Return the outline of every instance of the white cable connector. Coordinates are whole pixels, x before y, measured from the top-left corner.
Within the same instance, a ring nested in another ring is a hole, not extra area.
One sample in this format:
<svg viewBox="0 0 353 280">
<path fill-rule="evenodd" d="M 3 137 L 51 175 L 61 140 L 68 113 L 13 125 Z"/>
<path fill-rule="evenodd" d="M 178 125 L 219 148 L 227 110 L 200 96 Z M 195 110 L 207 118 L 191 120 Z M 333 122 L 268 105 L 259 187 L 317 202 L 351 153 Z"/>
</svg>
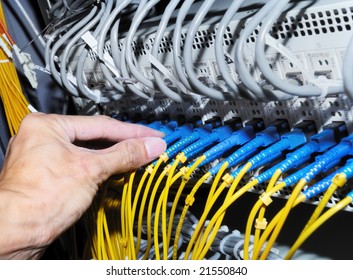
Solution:
<svg viewBox="0 0 353 280">
<path fill-rule="evenodd" d="M 36 89 L 38 86 L 37 77 L 36 79 L 35 65 L 32 60 L 31 57 L 28 53 L 21 52 L 21 51 L 17 45 L 13 45 L 13 49 L 17 58 L 22 66 L 24 73 L 24 74 L 27 78 L 33 88 Z"/>
<path fill-rule="evenodd" d="M 0 46 L 3 51 L 4 51 L 8 58 L 12 60 L 13 58 L 13 56 L 11 50 L 5 42 L 1 39 L 0 40 Z"/>
</svg>

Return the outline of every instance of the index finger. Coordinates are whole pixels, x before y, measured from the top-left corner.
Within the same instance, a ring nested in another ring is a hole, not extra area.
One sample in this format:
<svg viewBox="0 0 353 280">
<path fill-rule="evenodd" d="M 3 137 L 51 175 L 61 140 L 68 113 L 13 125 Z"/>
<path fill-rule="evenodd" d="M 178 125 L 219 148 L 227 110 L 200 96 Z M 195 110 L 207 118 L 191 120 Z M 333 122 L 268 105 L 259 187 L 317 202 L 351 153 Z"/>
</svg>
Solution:
<svg viewBox="0 0 353 280">
<path fill-rule="evenodd" d="M 117 142 L 128 139 L 146 137 L 164 137 L 163 133 L 141 125 L 122 122 L 107 116 L 100 115 L 88 116 L 71 116 L 51 115 L 64 131 L 66 136 L 70 142 L 79 141 L 102 140 Z M 36 114 L 32 116 L 39 116 L 42 114 Z"/>
</svg>

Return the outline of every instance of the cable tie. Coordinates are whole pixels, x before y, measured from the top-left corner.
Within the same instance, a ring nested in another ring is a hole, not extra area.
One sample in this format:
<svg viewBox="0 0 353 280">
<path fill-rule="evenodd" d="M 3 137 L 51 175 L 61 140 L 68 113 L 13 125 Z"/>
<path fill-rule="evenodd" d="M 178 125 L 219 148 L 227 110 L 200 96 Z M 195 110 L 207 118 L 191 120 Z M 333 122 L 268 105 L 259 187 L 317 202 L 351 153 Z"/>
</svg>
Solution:
<svg viewBox="0 0 353 280">
<path fill-rule="evenodd" d="M 273 200 L 271 198 L 267 193 L 264 193 L 260 195 L 259 198 L 263 203 L 267 206 L 271 204 Z"/>
<path fill-rule="evenodd" d="M 2 36 L 10 47 L 11 46 L 13 45 L 8 37 L 4 32 L 2 35 Z"/>
<path fill-rule="evenodd" d="M 333 183 L 339 187 L 341 187 L 347 182 L 346 175 L 343 173 L 338 173 L 340 174 L 336 174 L 332 180 L 332 184 Z"/>
<path fill-rule="evenodd" d="M 114 61 L 112 57 L 110 56 L 108 52 L 103 53 L 103 57 L 99 56 L 98 51 L 98 43 L 90 31 L 88 31 L 81 36 L 82 39 L 98 57 L 109 69 L 117 78 L 120 78 L 121 76 L 118 70 L 114 65 Z"/>
<path fill-rule="evenodd" d="M 229 185 L 230 184 L 234 181 L 234 177 L 228 173 L 224 175 L 222 179 L 224 181 Z"/>
<path fill-rule="evenodd" d="M 261 230 L 267 229 L 266 228 L 268 223 L 266 219 L 266 218 L 261 219 L 263 220 L 256 219 L 255 224 L 255 228 Z"/>
<path fill-rule="evenodd" d="M 161 156 L 160 154 L 160 159 L 162 159 L 165 164 L 169 159 L 169 155 L 168 157 L 167 153 L 164 152 Z"/>
<path fill-rule="evenodd" d="M 179 153 L 176 158 L 182 162 L 183 163 L 185 163 L 187 160 L 187 158 L 184 153 Z"/>
<path fill-rule="evenodd" d="M 162 63 L 150 53 L 149 54 L 148 59 L 151 64 L 166 77 L 170 79 L 182 92 L 188 92 L 188 91 L 184 85 L 165 67 Z"/>
<path fill-rule="evenodd" d="M 195 200 L 194 196 L 193 196 L 189 194 L 189 196 L 188 194 L 185 200 L 185 204 L 188 206 L 192 206 Z"/>
</svg>

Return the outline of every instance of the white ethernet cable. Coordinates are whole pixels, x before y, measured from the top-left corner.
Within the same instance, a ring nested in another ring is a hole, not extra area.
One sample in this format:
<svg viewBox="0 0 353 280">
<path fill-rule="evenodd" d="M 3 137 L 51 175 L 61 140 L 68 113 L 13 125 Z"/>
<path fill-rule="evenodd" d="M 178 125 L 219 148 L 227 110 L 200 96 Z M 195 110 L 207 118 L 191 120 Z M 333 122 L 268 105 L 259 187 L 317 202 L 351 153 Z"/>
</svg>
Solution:
<svg viewBox="0 0 353 280">
<path fill-rule="evenodd" d="M 242 31 L 236 45 L 235 61 L 236 69 L 244 87 L 244 89 L 251 99 L 262 101 L 275 100 L 286 100 L 292 98 L 292 96 L 276 90 L 274 91 L 261 88 L 251 75 L 247 66 L 244 60 L 243 54 L 243 50 L 247 39 L 257 27 L 266 16 L 269 12 L 270 13 L 278 1 L 270 1 L 265 4 L 250 20 Z"/>
<path fill-rule="evenodd" d="M 80 94 L 96 103 L 107 103 L 114 98 L 114 96 L 110 97 L 102 96 L 102 93 L 98 90 L 93 91 L 88 88 L 85 83 L 84 72 L 84 66 L 88 55 L 88 51 L 85 47 L 80 55 L 77 63 L 76 74 L 77 84 Z M 100 20 L 100 22 L 92 34 L 93 38 L 97 38 L 101 31 L 109 16 L 113 6 L 113 1 L 106 1 L 106 5 L 104 2 L 100 2 L 101 7 L 104 11 Z"/>
<path fill-rule="evenodd" d="M 206 0 L 197 12 L 190 25 L 186 36 L 184 48 L 184 57 L 185 69 L 189 79 L 190 84 L 195 88 L 196 93 L 208 97 L 215 99 L 222 100 L 226 100 L 226 94 L 216 89 L 205 86 L 198 78 L 194 71 L 194 67 L 193 63 L 192 52 L 193 48 L 192 47 L 194 39 L 199 28 L 208 11 L 209 11 L 215 0 Z"/>
<path fill-rule="evenodd" d="M 196 14 L 189 26 L 186 38 L 183 52 L 184 56 L 185 69 L 187 73 L 189 80 L 190 84 L 194 87 L 197 94 L 203 95 L 207 97 L 219 100 L 226 100 L 226 95 L 222 92 L 210 87 L 205 86 L 198 78 L 194 71 L 192 52 L 193 48 L 193 42 L 196 34 L 203 20 L 213 4 L 216 0 L 206 0 L 202 5 Z"/>
<path fill-rule="evenodd" d="M 167 6 L 164 12 L 157 31 L 155 37 L 151 53 L 151 55 L 154 59 L 158 60 L 158 53 L 162 39 L 170 18 L 173 12 L 181 0 L 172 0 Z M 159 71 L 156 67 L 152 67 L 153 74 L 157 85 L 161 92 L 168 97 L 177 102 L 183 102 L 182 97 L 177 93 L 172 90 L 165 84 L 163 79 Z"/>
<path fill-rule="evenodd" d="M 223 37 L 230 22 L 233 18 L 244 1 L 245 0 L 234 0 L 231 4 L 222 18 L 218 26 L 215 41 L 215 55 L 218 67 L 219 70 L 224 80 L 227 84 L 234 92 L 237 95 L 239 95 L 239 89 L 233 78 L 231 76 L 225 58 L 225 54 L 223 48 Z"/>
<path fill-rule="evenodd" d="M 98 39 L 97 48 L 98 56 L 101 60 L 104 56 L 104 47 L 107 40 L 107 34 L 112 27 L 112 25 L 114 21 L 123 10 L 130 4 L 131 4 L 132 0 L 125 0 L 120 2 L 116 1 L 116 5 L 114 9 L 110 15 L 99 36 L 98 35 Z M 106 66 L 104 61 L 100 63 L 100 66 L 104 75 L 110 84 L 117 89 L 120 93 L 124 93 L 125 92 L 125 88 L 119 83 L 115 80 L 107 66 Z M 116 69 L 119 68 L 115 66 Z"/>
<path fill-rule="evenodd" d="M 256 62 L 258 66 L 262 72 L 264 76 L 274 87 L 292 95 L 302 97 L 319 96 L 326 93 L 336 93 L 343 92 L 343 86 L 328 86 L 327 89 L 314 85 L 307 85 L 299 86 L 291 84 L 277 76 L 272 70 L 269 65 L 266 59 L 265 54 L 266 36 L 270 36 L 269 33 L 270 29 L 273 25 L 278 17 L 279 18 L 282 12 L 289 2 L 289 0 L 277 1 L 271 1 L 278 3 L 267 16 L 263 22 L 257 38 L 255 52 Z"/>
<path fill-rule="evenodd" d="M 182 84 L 190 91 L 192 91 L 192 88 L 186 76 L 185 75 L 184 66 L 183 68 L 181 49 L 180 47 L 182 42 L 182 25 L 191 7 L 194 2 L 194 0 L 185 0 L 179 10 L 176 21 L 173 36 L 173 56 L 174 66 L 177 76 Z"/>
<path fill-rule="evenodd" d="M 57 65 L 56 60 L 60 58 L 57 57 L 57 53 L 69 39 L 71 37 L 85 26 L 88 24 L 88 23 L 93 17 L 96 12 L 97 11 L 93 9 L 91 13 L 76 24 L 67 31 L 53 46 L 50 51 L 48 64 L 50 72 L 51 72 L 52 76 L 57 83 L 62 86 L 62 82 L 61 77 L 58 71 L 57 70 L 56 63 Z M 74 96 L 76 96 L 75 93 Z"/>
<path fill-rule="evenodd" d="M 126 58 L 125 60 L 124 55 L 126 52 L 127 45 L 126 36 L 125 38 L 122 46 L 121 55 L 122 53 L 120 68 L 121 73 L 123 78 L 127 80 L 131 79 L 129 71 L 127 67 Z M 136 84 L 138 83 L 132 84 L 127 83 L 126 85 L 127 89 L 136 95 L 144 99 L 149 99 L 153 97 L 153 93 L 149 96 L 139 88 L 137 87 L 140 85 Z M 133 21 L 135 20 L 136 14 L 137 14 L 143 9 L 144 9 L 148 1 L 146 0 L 141 0 L 141 1 L 138 7 L 132 20 Z M 114 40 L 114 44 L 117 44 L 117 41 Z M 117 25 L 113 27 L 117 28 Z M 117 59 L 115 59 L 115 62 L 117 62 Z"/>
<path fill-rule="evenodd" d="M 133 40 L 137 30 L 139 26 L 148 13 L 154 7 L 161 1 L 159 0 L 149 0 L 145 6 L 137 11 L 132 22 L 129 30 L 125 39 L 125 59 L 130 72 L 132 73 L 133 77 L 146 86 L 151 89 L 156 89 L 153 81 L 142 74 L 134 64 L 133 58 L 132 45 Z"/>
<path fill-rule="evenodd" d="M 98 8 L 94 7 L 90 13 L 88 17 L 87 15 L 88 20 L 87 24 L 84 25 L 83 28 L 78 29 L 76 34 L 67 44 L 61 56 L 60 63 L 60 75 L 63 86 L 74 96 L 78 96 L 79 94 L 75 85 L 70 82 L 68 78 L 69 73 L 67 71 L 67 65 L 69 61 L 69 56 L 75 45 L 81 39 L 82 35 L 88 31 L 96 25 L 101 17 L 104 10 L 100 10 L 98 14 L 95 16 Z M 78 54 L 82 51 L 85 45 L 81 45 Z"/>
</svg>

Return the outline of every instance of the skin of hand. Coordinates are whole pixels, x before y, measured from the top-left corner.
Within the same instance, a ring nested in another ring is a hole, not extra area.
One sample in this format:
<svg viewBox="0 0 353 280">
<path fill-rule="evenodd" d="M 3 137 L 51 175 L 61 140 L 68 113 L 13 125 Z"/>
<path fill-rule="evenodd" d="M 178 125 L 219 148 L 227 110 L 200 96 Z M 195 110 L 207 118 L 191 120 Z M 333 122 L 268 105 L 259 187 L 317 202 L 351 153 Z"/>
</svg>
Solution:
<svg viewBox="0 0 353 280">
<path fill-rule="evenodd" d="M 100 185 L 111 176 L 135 169 L 148 163 L 160 155 L 166 148 L 162 133 L 139 125 L 124 123 L 105 116 L 63 116 L 34 113 L 25 117 L 20 127 L 18 134 L 11 139 L 7 151 L 0 175 L 0 258 L 7 259 L 37 259 L 42 255 L 47 246 L 79 219 L 89 207 Z M 75 145 L 76 141 L 85 142 L 92 140 L 105 140 L 115 143 L 107 148 L 95 150 Z"/>
</svg>

